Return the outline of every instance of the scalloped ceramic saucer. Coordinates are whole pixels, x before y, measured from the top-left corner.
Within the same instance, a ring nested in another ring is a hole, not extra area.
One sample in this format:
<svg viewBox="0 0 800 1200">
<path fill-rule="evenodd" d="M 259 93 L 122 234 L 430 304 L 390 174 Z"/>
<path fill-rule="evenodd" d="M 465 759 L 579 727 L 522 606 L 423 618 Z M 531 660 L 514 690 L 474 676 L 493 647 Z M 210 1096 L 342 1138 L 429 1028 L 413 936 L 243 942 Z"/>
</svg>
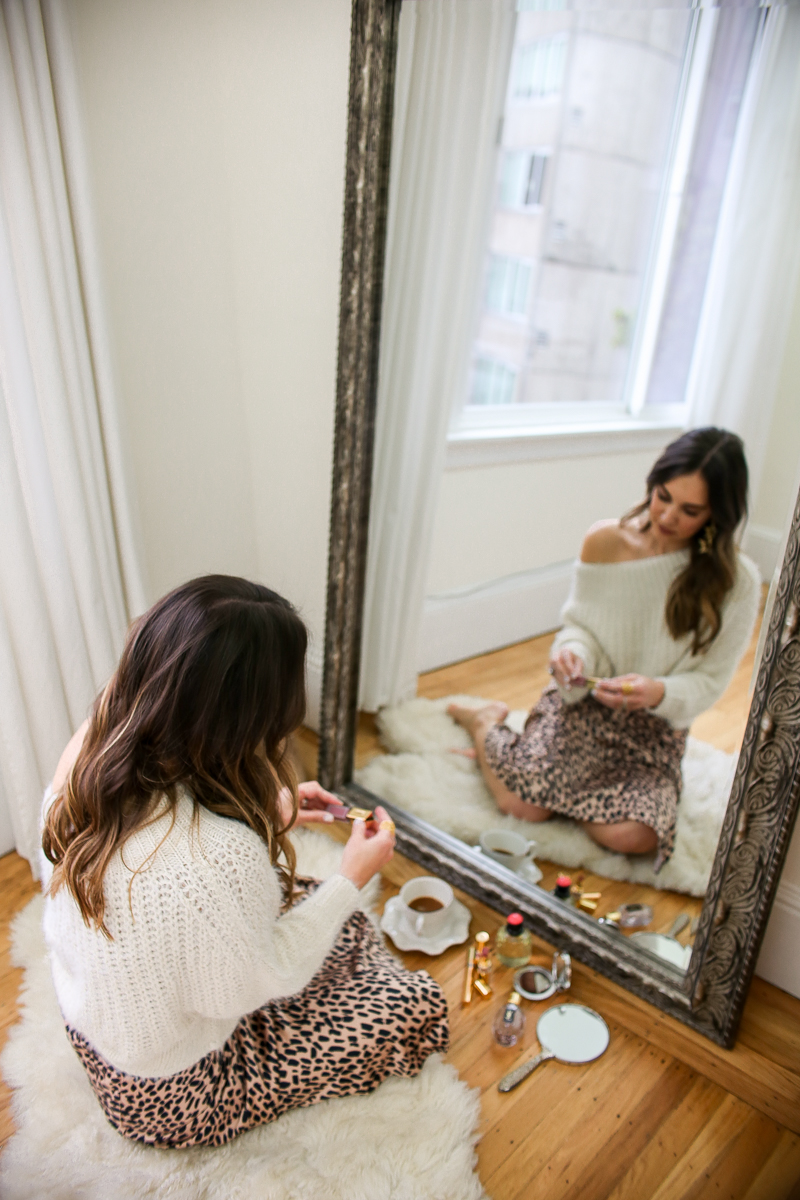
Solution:
<svg viewBox="0 0 800 1200">
<path fill-rule="evenodd" d="M 380 925 L 382 930 L 389 935 L 398 949 L 405 951 L 421 951 L 432 956 L 438 955 L 452 945 L 463 943 L 467 939 L 472 915 L 467 907 L 457 900 L 453 900 L 451 914 L 447 928 L 435 937 L 424 937 L 416 933 L 404 912 L 405 907 L 398 897 L 392 897 L 386 903 Z"/>
</svg>

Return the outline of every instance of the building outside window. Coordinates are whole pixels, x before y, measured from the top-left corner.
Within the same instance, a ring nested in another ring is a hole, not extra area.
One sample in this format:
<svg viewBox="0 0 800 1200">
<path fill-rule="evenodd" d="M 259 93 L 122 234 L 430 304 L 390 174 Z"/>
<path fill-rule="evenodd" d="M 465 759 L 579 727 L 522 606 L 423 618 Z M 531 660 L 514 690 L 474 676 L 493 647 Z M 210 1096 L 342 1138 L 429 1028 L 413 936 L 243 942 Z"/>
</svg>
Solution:
<svg viewBox="0 0 800 1200">
<path fill-rule="evenodd" d="M 453 431 L 500 424 L 597 423 L 648 412 L 648 393 L 657 394 L 660 412 L 677 415 L 693 347 L 686 326 L 669 316 L 675 295 L 690 296 L 697 312 L 703 296 L 718 211 L 733 129 L 730 115 L 739 105 L 756 26 L 724 31 L 727 74 L 721 83 L 713 73 L 720 10 L 565 11 L 556 0 L 520 3 L 497 157 L 495 202 L 488 231 L 483 288 L 479 299 L 467 395 Z M 711 173 L 697 147 L 712 127 L 720 129 Z"/>
</svg>

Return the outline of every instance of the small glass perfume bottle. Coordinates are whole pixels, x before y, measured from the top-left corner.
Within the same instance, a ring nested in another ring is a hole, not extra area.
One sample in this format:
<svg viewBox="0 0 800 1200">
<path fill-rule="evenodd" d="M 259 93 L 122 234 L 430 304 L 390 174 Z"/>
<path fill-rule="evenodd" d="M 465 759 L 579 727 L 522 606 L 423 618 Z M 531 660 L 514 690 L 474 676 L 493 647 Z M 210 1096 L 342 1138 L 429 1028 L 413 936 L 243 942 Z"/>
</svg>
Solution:
<svg viewBox="0 0 800 1200">
<path fill-rule="evenodd" d="M 522 914 L 514 912 L 508 916 L 505 927 L 498 930 L 496 941 L 496 951 L 498 959 L 504 966 L 518 968 L 526 965 L 531 957 L 532 937 L 530 931 L 524 928 Z"/>
<path fill-rule="evenodd" d="M 502 1046 L 515 1046 L 522 1037 L 525 1026 L 525 1015 L 520 1006 L 520 994 L 512 990 L 505 1005 L 497 1014 L 494 1019 L 492 1029 L 495 1040 Z"/>
</svg>

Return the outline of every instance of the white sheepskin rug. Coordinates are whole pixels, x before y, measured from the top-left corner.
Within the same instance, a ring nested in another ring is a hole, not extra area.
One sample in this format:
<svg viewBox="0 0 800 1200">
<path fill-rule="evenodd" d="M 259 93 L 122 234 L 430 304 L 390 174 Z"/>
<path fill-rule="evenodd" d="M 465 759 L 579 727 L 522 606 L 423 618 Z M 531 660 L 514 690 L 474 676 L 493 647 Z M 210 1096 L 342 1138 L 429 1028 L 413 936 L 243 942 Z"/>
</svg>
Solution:
<svg viewBox="0 0 800 1200">
<path fill-rule="evenodd" d="M 683 787 L 678 808 L 675 847 L 670 861 L 656 875 L 652 856 L 627 856 L 602 849 L 571 821 L 558 818 L 535 824 L 500 814 L 473 760 L 451 751 L 472 747 L 470 736 L 446 714 L 447 705 L 454 701 L 475 707 L 483 702 L 472 696 L 452 696 L 437 700 L 418 698 L 381 712 L 377 718 L 382 741 L 390 753 L 373 759 L 355 775 L 358 782 L 367 789 L 471 845 L 477 845 L 481 833 L 489 829 L 512 829 L 537 842 L 534 857 L 572 868 L 580 867 L 602 876 L 700 896 L 705 894 L 732 781 L 736 757 L 690 737 L 682 765 Z M 505 724 L 521 732 L 528 713 L 518 711 L 510 713 Z"/>
<path fill-rule="evenodd" d="M 0 1062 L 5 1079 L 15 1090 L 13 1102 L 17 1129 L 0 1160 L 0 1194 L 7 1200 L 141 1200 L 152 1197 L 175 1200 L 477 1200 L 486 1196 L 475 1173 L 479 1094 L 460 1081 L 454 1068 L 434 1054 L 415 1079 L 389 1079 L 371 1095 L 332 1100 L 287 1114 L 272 1124 L 248 1132 L 224 1147 L 212 1149 L 160 1150 L 127 1142 L 107 1124 L 63 1028 L 52 986 L 41 930 L 42 898 L 36 897 L 13 922 L 13 961 L 25 968 L 20 1023 L 12 1028 Z M 336 869 L 342 848 L 321 834 L 304 831 L 297 835 L 299 872 L 323 878 Z"/>
</svg>

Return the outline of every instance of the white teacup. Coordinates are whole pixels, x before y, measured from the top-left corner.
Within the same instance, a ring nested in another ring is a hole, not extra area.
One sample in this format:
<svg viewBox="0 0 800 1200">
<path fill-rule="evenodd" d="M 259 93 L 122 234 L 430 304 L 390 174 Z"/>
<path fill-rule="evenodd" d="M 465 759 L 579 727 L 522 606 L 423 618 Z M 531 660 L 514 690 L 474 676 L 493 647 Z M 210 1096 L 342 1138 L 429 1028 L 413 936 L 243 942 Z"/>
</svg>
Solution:
<svg viewBox="0 0 800 1200">
<path fill-rule="evenodd" d="M 398 898 L 405 909 L 405 916 L 418 936 L 433 937 L 445 928 L 450 918 L 454 896 L 452 889 L 447 883 L 435 877 L 421 876 L 408 881 L 400 890 Z"/>
<path fill-rule="evenodd" d="M 529 861 L 536 845 L 536 841 L 530 841 L 516 832 L 504 830 L 487 830 L 480 835 L 480 844 L 482 852 L 512 871 L 518 871 L 523 864 Z"/>
</svg>

